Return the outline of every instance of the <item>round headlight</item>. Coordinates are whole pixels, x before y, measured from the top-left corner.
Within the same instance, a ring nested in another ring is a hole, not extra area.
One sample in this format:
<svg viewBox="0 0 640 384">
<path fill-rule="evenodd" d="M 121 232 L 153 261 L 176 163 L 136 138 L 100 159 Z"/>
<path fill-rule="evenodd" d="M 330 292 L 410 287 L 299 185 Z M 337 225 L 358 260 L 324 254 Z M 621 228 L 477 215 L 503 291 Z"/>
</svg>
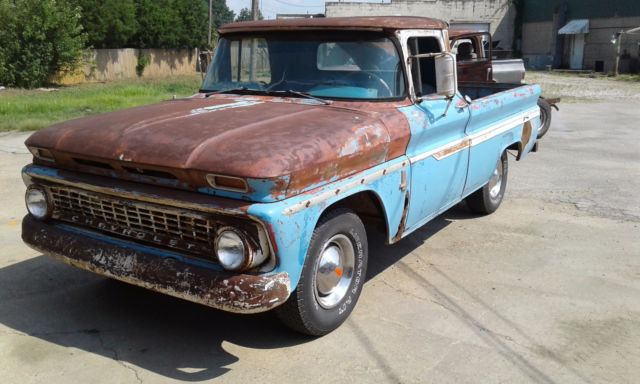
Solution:
<svg viewBox="0 0 640 384">
<path fill-rule="evenodd" d="M 245 263 L 245 246 L 243 241 L 239 234 L 232 230 L 222 230 L 218 235 L 216 242 L 216 248 L 218 260 L 225 269 L 230 270 L 239 270 Z"/>
<path fill-rule="evenodd" d="M 49 215 L 49 206 L 47 196 L 45 191 L 40 187 L 34 186 L 30 186 L 26 192 L 25 199 L 27 208 L 30 214 L 34 217 L 41 220 L 47 218 Z"/>
</svg>

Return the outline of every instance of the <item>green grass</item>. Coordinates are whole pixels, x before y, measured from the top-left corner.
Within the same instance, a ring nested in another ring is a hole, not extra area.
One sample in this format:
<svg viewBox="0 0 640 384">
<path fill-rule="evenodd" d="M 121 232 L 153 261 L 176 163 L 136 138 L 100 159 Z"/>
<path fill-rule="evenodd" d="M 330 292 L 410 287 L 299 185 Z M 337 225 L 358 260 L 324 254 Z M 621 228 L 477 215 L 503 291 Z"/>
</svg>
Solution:
<svg viewBox="0 0 640 384">
<path fill-rule="evenodd" d="M 187 76 L 158 80 L 140 79 L 105 83 L 60 87 L 50 92 L 34 90 L 10 89 L 0 91 L 0 131 L 9 131 L 14 130 L 23 131 L 36 130 L 50 125 L 54 123 L 71 119 L 166 100 L 176 96 L 187 96 L 196 92 L 200 84 L 200 75 Z"/>
<path fill-rule="evenodd" d="M 616 80 L 621 81 L 636 82 L 640 82 L 640 74 L 620 74 L 616 79 Z"/>
</svg>

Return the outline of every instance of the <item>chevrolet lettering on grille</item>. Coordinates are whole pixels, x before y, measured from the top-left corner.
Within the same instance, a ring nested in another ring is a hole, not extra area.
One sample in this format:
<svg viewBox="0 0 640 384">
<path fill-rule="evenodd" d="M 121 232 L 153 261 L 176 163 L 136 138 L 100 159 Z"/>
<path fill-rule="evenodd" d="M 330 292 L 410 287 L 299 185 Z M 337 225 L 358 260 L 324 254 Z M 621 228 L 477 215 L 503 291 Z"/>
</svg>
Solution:
<svg viewBox="0 0 640 384">
<path fill-rule="evenodd" d="M 142 242 L 146 242 L 192 252 L 201 253 L 212 252 L 212 249 L 200 246 L 183 240 L 158 233 L 151 233 L 128 228 L 98 220 L 93 218 L 79 215 L 74 215 L 62 213 L 57 216 L 61 220 L 73 223 L 82 226 L 96 229 L 129 238 L 135 239 Z"/>
<path fill-rule="evenodd" d="M 79 226 L 113 234 L 145 243 L 162 246 L 183 251 L 209 259 L 213 257 L 213 223 L 205 216 L 156 205 L 152 205 L 132 200 L 122 200 L 73 188 L 53 186 L 48 189 L 51 191 L 54 208 L 53 216 L 57 219 Z"/>
</svg>

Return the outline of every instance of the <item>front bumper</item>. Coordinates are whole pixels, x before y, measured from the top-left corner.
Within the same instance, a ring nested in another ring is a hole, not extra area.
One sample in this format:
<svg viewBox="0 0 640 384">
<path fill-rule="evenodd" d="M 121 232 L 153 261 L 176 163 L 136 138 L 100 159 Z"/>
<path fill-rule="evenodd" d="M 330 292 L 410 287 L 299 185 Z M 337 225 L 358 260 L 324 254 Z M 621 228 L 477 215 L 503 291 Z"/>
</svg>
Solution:
<svg viewBox="0 0 640 384">
<path fill-rule="evenodd" d="M 162 293 L 226 311 L 240 313 L 252 313 L 263 312 L 284 303 L 290 295 L 290 280 L 288 274 L 284 272 L 268 275 L 233 274 L 188 263 L 178 257 L 173 257 L 171 252 L 160 251 L 154 248 L 57 223 L 39 221 L 28 215 L 22 221 L 22 238 L 27 245 L 44 254 L 76 267 Z"/>
</svg>

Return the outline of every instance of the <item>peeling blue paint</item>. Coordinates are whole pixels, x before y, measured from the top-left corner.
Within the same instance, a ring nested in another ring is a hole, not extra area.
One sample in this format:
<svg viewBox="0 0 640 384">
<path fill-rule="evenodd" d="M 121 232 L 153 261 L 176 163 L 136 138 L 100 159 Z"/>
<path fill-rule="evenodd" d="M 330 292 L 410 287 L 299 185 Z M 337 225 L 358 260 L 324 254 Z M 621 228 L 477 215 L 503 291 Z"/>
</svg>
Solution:
<svg viewBox="0 0 640 384">
<path fill-rule="evenodd" d="M 297 285 L 308 249 L 312 234 L 320 217 L 324 211 L 333 204 L 345 198 L 361 192 L 372 192 L 378 197 L 384 209 L 384 214 L 389 230 L 388 242 L 391 241 L 401 223 L 404 201 L 404 192 L 400 190 L 401 178 L 401 170 L 389 173 L 369 183 L 360 184 L 356 187 L 335 195 L 321 204 L 313 205 L 295 214 L 285 214 L 286 210 L 292 206 L 305 201 L 328 190 L 339 189 L 357 180 L 379 172 L 388 167 L 404 162 L 408 164 L 408 158 L 401 157 L 372 168 L 356 175 L 342 179 L 311 191 L 282 201 L 266 204 L 252 204 L 247 211 L 251 216 L 255 217 L 273 228 L 277 250 L 278 264 L 274 272 L 286 271 L 290 276 L 292 288 Z"/>
</svg>

